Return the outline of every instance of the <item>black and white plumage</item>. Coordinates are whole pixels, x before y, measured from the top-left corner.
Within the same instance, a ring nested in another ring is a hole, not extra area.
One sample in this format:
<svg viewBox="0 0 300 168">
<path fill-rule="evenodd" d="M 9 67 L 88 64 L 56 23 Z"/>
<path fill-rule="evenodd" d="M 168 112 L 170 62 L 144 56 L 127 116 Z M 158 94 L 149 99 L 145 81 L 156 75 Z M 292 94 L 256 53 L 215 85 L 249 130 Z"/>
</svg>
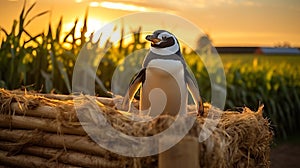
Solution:
<svg viewBox="0 0 300 168">
<path fill-rule="evenodd" d="M 145 40 L 151 41 L 151 45 L 149 53 L 145 57 L 142 68 L 135 76 L 129 86 L 129 88 L 124 98 L 123 107 L 133 100 L 135 94 L 141 86 L 140 99 L 140 110 L 149 113 L 149 115 L 154 117 L 160 114 L 167 114 L 175 116 L 181 111 L 186 111 L 188 91 L 190 92 L 195 103 L 196 103 L 198 114 L 203 115 L 204 110 L 198 87 L 196 81 L 191 77 L 184 59 L 181 53 L 179 43 L 176 37 L 170 32 L 163 30 L 157 30 L 151 35 L 147 35 Z"/>
</svg>

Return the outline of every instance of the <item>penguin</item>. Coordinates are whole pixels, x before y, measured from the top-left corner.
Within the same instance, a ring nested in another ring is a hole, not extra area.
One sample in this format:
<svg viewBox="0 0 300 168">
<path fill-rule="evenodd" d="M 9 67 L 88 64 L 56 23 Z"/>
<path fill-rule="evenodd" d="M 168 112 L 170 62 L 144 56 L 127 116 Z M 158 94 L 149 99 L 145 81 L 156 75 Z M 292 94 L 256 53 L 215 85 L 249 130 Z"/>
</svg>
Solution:
<svg viewBox="0 0 300 168">
<path fill-rule="evenodd" d="M 197 113 L 202 116 L 204 112 L 204 109 L 197 83 L 188 71 L 186 63 L 181 53 L 179 42 L 173 34 L 165 30 L 156 30 L 150 35 L 145 36 L 147 41 L 151 42 L 150 50 L 144 59 L 141 69 L 133 78 L 125 95 L 122 106 L 124 108 L 131 103 L 140 87 L 140 98 L 139 111 L 145 113 L 152 117 L 156 117 L 162 114 L 166 114 L 174 116 L 181 112 L 186 113 L 187 107 L 188 92 L 190 92 L 197 108 Z"/>
</svg>

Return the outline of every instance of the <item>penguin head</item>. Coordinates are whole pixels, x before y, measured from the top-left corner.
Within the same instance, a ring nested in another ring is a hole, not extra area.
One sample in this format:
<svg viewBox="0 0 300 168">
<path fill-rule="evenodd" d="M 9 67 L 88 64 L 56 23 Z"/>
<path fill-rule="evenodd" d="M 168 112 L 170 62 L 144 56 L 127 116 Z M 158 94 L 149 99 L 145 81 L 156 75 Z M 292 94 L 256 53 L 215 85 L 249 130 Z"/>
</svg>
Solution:
<svg viewBox="0 0 300 168">
<path fill-rule="evenodd" d="M 151 51 L 161 55 L 174 54 L 181 51 L 180 50 L 180 49 L 178 41 L 176 37 L 171 33 L 165 30 L 155 30 L 152 35 L 147 35 L 145 39 L 151 42 L 151 47 L 150 49 Z"/>
</svg>

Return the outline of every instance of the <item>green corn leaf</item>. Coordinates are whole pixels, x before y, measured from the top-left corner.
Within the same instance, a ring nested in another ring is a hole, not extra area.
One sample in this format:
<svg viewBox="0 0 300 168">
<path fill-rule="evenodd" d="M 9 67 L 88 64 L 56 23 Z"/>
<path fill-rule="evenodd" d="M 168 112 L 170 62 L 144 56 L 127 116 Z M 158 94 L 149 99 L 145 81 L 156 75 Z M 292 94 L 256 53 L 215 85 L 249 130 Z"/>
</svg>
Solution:
<svg viewBox="0 0 300 168">
<path fill-rule="evenodd" d="M 57 60 L 58 70 L 59 68 L 60 74 L 61 74 L 67 88 L 69 93 L 73 92 L 71 90 L 71 85 L 69 80 L 68 75 L 66 71 L 66 69 L 63 64 L 63 63 Z"/>
<path fill-rule="evenodd" d="M 26 7 L 27 0 L 24 0 L 24 2 L 22 10 L 19 17 L 19 34 L 17 35 L 21 36 L 21 33 L 23 30 L 25 17 L 24 19 L 25 6 Z"/>
<path fill-rule="evenodd" d="M 41 70 L 41 74 L 45 81 L 45 89 L 47 93 L 50 93 L 53 88 L 53 83 L 51 77 L 52 75 L 48 73 L 47 73 L 43 70 Z"/>
<path fill-rule="evenodd" d="M 51 63 L 52 67 L 51 75 L 52 79 L 56 79 L 55 78 L 56 71 L 55 73 L 56 69 L 57 66 L 56 65 L 56 60 L 54 56 L 53 52 L 50 51 L 49 53 L 51 58 L 51 62 L 52 64 Z"/>
<path fill-rule="evenodd" d="M 58 43 L 59 42 L 61 35 L 62 27 L 62 23 L 63 17 L 61 17 L 58 25 L 56 31 L 56 35 L 55 33 L 56 37 L 55 39 Z"/>
<path fill-rule="evenodd" d="M 284 102 L 284 108 L 286 119 L 286 124 L 288 127 L 286 128 L 292 132 L 294 131 L 294 127 L 296 124 L 295 120 L 293 120 L 294 117 L 292 113 L 291 114 L 291 109 L 288 103 L 286 102 Z"/>
<path fill-rule="evenodd" d="M 27 9 L 29 10 L 25 11 L 25 14 L 23 18 L 26 19 L 26 18 L 30 12 L 34 7 L 36 4 L 36 2 L 35 2 Z M 27 0 L 25 0 L 25 1 L 26 1 Z"/>
<path fill-rule="evenodd" d="M 44 11 L 34 16 L 28 21 L 27 22 L 24 27 L 24 28 L 32 22 L 33 20 L 46 14 L 50 12 L 48 11 Z"/>
<path fill-rule="evenodd" d="M 84 22 L 83 26 L 81 30 L 81 37 L 80 38 L 81 42 L 80 46 L 84 46 L 82 45 L 85 44 L 86 40 L 85 35 L 87 31 L 87 27 L 88 15 L 89 8 L 87 8 L 86 11 L 84 18 Z"/>
<path fill-rule="evenodd" d="M 5 34 L 5 36 L 9 36 L 8 32 L 2 27 L 0 25 L 0 31 L 4 32 Z"/>
<path fill-rule="evenodd" d="M 39 42 L 37 40 L 38 37 L 42 37 L 43 33 L 39 34 L 37 34 L 37 35 L 32 37 L 28 40 L 24 42 L 24 45 L 30 42 L 34 41 L 35 43 L 39 44 Z"/>
<path fill-rule="evenodd" d="M 73 41 L 71 43 L 73 44 L 74 39 L 75 41 L 75 32 L 78 21 L 78 19 L 76 19 L 74 23 L 74 25 L 70 32 L 66 35 L 63 41 L 63 42 L 67 42 L 67 40 L 69 37 L 70 35 L 72 37 Z"/>
<path fill-rule="evenodd" d="M 31 34 L 27 31 L 24 29 L 24 33 L 29 37 L 32 38 Z"/>
<path fill-rule="evenodd" d="M 278 118 L 278 114 L 277 110 L 276 105 L 273 99 L 271 99 L 269 100 L 270 106 L 269 107 L 271 111 L 270 115 L 272 115 L 274 119 L 273 122 L 277 123 L 278 124 L 277 122 Z"/>
<path fill-rule="evenodd" d="M 292 91 L 294 99 L 293 99 L 295 104 L 297 108 L 294 110 L 299 112 L 299 110 L 300 112 L 300 104 L 299 91 L 297 94 L 297 88 L 295 87 L 293 87 Z M 300 115 L 298 112 L 299 117 Z"/>
<path fill-rule="evenodd" d="M 48 27 L 48 31 L 47 38 L 52 45 L 53 47 L 53 37 L 52 32 L 51 23 L 49 23 Z"/>
<path fill-rule="evenodd" d="M 0 80 L 0 88 L 3 88 L 7 89 L 6 83 L 2 80 Z"/>
</svg>

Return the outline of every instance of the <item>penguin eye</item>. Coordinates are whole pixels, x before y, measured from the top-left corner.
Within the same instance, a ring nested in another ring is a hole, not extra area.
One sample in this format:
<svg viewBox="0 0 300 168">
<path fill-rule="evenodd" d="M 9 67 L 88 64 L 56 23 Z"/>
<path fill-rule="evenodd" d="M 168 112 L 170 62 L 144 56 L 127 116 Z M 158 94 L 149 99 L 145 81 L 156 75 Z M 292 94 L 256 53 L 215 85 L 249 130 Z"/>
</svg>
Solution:
<svg viewBox="0 0 300 168">
<path fill-rule="evenodd" d="M 168 38 L 166 36 L 162 36 L 162 40 L 166 40 Z"/>
</svg>

